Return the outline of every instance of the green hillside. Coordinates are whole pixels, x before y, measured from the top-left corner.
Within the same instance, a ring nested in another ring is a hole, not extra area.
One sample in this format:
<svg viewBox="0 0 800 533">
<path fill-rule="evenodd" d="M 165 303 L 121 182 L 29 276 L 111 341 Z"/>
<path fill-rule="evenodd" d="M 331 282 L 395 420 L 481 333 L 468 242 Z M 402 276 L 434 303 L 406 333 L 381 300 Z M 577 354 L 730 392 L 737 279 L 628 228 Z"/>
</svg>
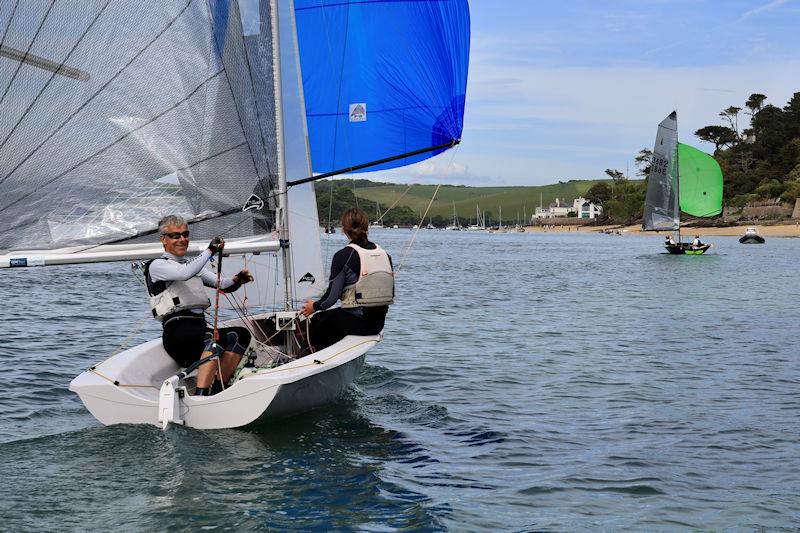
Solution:
<svg viewBox="0 0 800 533">
<path fill-rule="evenodd" d="M 446 220 L 452 218 L 453 202 L 459 217 L 464 223 L 471 217 L 474 221 L 477 204 L 492 221 L 496 221 L 501 206 L 505 222 L 514 222 L 518 212 L 521 219 L 524 212 L 529 217 L 541 202 L 546 206 L 557 198 L 564 200 L 570 204 L 574 198 L 584 195 L 589 188 L 601 180 L 590 180 L 582 181 L 575 180 L 542 186 L 492 187 L 441 186 L 428 215 L 434 217 L 439 216 Z M 424 212 L 436 189 L 436 185 L 414 185 L 406 192 L 408 185 L 398 184 L 385 184 L 365 186 L 361 183 L 349 183 L 349 187 L 358 198 L 379 203 L 383 212 L 401 197 L 396 207 L 406 206 L 417 214 Z M 340 186 L 347 186 L 348 182 L 342 182 Z M 375 211 L 368 213 L 372 219 Z"/>
</svg>

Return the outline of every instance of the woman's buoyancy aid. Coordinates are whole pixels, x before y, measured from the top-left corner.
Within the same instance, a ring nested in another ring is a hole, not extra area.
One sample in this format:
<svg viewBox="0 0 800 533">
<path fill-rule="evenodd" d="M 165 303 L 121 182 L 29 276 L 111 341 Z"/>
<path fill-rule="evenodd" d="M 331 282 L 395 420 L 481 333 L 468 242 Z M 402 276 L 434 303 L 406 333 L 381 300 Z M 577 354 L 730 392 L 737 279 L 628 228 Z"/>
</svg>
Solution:
<svg viewBox="0 0 800 533">
<path fill-rule="evenodd" d="M 212 306 L 202 280 L 198 275 L 187 280 L 161 281 L 152 281 L 149 271 L 151 263 L 155 260 L 146 262 L 144 270 L 146 285 L 150 298 L 150 304 L 154 319 L 162 322 L 165 317 L 181 311 L 192 309 L 205 309 Z M 167 256 L 160 259 L 170 260 Z"/>
<path fill-rule="evenodd" d="M 393 303 L 394 293 L 394 274 L 389 256 L 383 249 L 376 245 L 375 249 L 368 250 L 350 242 L 349 246 L 358 253 L 360 262 L 359 278 L 355 284 L 344 287 L 341 298 L 341 308 L 389 306 Z"/>
</svg>

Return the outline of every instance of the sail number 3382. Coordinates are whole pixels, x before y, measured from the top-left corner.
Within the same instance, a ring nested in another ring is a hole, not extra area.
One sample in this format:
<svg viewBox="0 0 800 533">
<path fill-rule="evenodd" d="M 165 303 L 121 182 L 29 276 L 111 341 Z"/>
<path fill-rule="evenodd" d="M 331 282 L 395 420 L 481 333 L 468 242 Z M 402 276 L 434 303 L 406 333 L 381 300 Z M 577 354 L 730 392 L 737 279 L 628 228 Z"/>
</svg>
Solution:
<svg viewBox="0 0 800 533">
<path fill-rule="evenodd" d="M 656 175 L 660 175 L 667 176 L 669 171 L 669 161 L 665 158 L 654 156 L 652 160 L 651 169 L 651 173 Z"/>
</svg>

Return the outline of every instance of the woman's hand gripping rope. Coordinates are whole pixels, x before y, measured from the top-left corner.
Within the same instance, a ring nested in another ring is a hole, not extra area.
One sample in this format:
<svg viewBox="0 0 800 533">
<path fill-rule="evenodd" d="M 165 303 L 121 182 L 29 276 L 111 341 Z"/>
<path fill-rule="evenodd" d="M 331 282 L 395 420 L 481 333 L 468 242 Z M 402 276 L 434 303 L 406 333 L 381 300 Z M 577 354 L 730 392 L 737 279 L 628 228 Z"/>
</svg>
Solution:
<svg viewBox="0 0 800 533">
<path fill-rule="evenodd" d="M 299 312 L 301 314 L 307 317 L 314 313 L 315 311 L 313 306 L 314 302 L 310 299 L 306 300 L 306 301 L 304 305 Z"/>
</svg>

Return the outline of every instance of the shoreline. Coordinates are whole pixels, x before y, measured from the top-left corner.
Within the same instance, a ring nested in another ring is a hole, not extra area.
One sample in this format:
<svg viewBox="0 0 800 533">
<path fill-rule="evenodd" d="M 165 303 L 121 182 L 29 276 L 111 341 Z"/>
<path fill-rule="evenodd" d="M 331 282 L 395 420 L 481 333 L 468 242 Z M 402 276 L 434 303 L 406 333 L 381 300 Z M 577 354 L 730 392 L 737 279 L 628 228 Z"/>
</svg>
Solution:
<svg viewBox="0 0 800 533">
<path fill-rule="evenodd" d="M 800 222 L 769 225 L 751 224 L 738 226 L 722 227 L 682 227 L 683 233 L 687 236 L 692 236 L 698 234 L 702 237 L 707 236 L 731 236 L 738 237 L 744 235 L 746 227 L 755 227 L 758 234 L 764 237 L 800 237 Z M 618 231 L 625 235 L 664 236 L 672 233 L 668 231 L 642 231 L 640 224 L 627 226 L 613 225 L 594 226 L 582 225 L 556 225 L 545 228 L 538 226 L 525 226 L 525 233 L 569 232 L 590 233 L 602 233 L 607 230 L 614 233 Z"/>
</svg>

